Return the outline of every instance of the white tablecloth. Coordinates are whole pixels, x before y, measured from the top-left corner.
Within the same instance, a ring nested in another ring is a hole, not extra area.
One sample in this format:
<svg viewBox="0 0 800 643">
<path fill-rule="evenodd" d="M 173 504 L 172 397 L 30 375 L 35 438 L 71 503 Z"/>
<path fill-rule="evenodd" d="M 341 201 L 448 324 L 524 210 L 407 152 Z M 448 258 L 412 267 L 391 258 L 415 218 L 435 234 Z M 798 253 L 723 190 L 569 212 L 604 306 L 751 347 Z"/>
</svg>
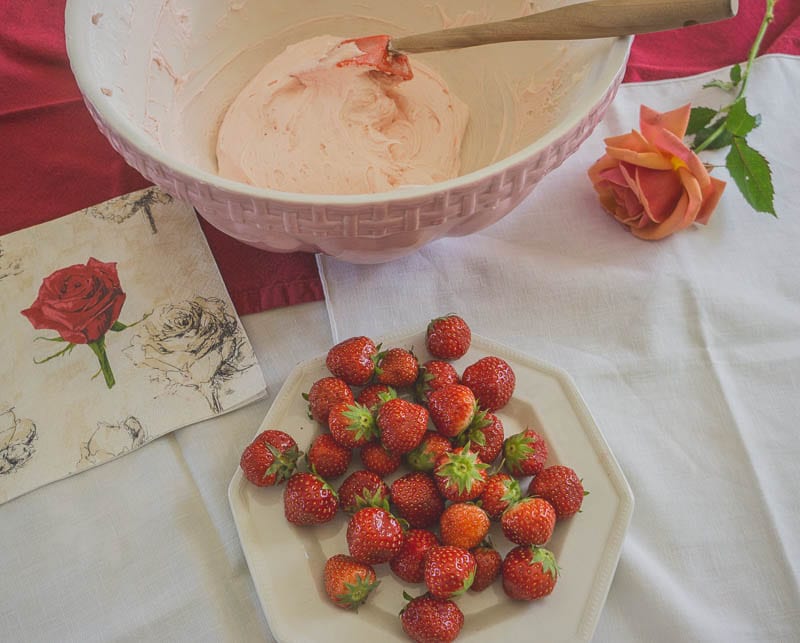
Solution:
<svg viewBox="0 0 800 643">
<path fill-rule="evenodd" d="M 271 641 L 237 538 L 225 493 L 243 447 L 250 440 L 285 377 L 297 362 L 325 352 L 334 338 L 418 328 L 438 312 L 461 311 L 478 333 L 565 368 L 574 378 L 632 486 L 638 504 L 595 640 L 599 641 L 787 641 L 800 639 L 800 517 L 797 430 L 800 412 L 800 206 L 795 184 L 800 173 L 800 135 L 793 116 L 800 101 L 800 59 L 777 55 L 760 61 L 748 92 L 752 111 L 762 112 L 765 121 L 750 139 L 773 163 L 780 220 L 751 212 L 731 185 L 710 225 L 655 244 L 635 240 L 600 212 L 584 172 L 601 151 L 601 137 L 635 127 L 639 102 L 667 110 L 689 99 L 707 103 L 701 78 L 623 86 L 603 126 L 563 167 L 551 174 L 517 211 L 480 235 L 437 242 L 408 258 L 384 266 L 356 267 L 322 259 L 328 302 L 293 307 L 243 318 L 269 386 L 268 399 L 213 421 L 180 430 L 118 460 L 38 490 L 0 507 L 0 641 Z"/>
</svg>

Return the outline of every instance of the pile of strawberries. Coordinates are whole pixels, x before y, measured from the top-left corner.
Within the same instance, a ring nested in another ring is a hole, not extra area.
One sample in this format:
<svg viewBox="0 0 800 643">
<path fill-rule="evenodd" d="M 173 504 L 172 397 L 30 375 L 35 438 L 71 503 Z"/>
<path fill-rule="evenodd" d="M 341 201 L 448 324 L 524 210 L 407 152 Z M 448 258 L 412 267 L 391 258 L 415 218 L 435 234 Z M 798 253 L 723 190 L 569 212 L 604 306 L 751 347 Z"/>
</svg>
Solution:
<svg viewBox="0 0 800 643">
<path fill-rule="evenodd" d="M 311 418 L 326 428 L 314 438 L 305 455 L 306 472 L 296 470 L 301 454 L 294 439 L 281 430 L 265 430 L 243 451 L 240 464 L 247 480 L 262 487 L 286 483 L 283 508 L 287 521 L 300 527 L 330 522 L 340 510 L 350 516 L 346 532 L 347 552 L 330 557 L 321 571 L 329 599 L 340 608 L 355 609 L 366 601 L 378 583 L 373 565 L 385 563 L 402 582 L 425 585 L 426 591 L 415 599 L 403 592 L 408 601 L 401 613 L 401 625 L 410 638 L 419 642 L 455 640 L 463 625 L 464 615 L 452 599 L 469 590 L 482 592 L 501 576 L 503 589 L 510 599 L 531 601 L 551 594 L 560 574 L 553 554 L 546 547 L 558 520 L 568 519 L 580 510 L 586 492 L 574 470 L 563 465 L 546 466 L 548 447 L 543 437 L 530 427 L 507 438 L 501 419 L 494 413 L 510 402 L 517 380 L 508 362 L 491 355 L 472 363 L 459 375 L 450 362 L 465 356 L 471 344 L 471 330 L 457 314 L 433 319 L 427 327 L 425 344 L 432 359 L 420 365 L 413 352 L 396 346 L 384 351 L 367 337 L 352 337 L 331 348 L 325 362 L 332 376 L 316 380 L 305 395 Z M 487 537 L 493 520 L 514 547 L 503 558 Z M 334 488 L 330 482 L 346 474 L 356 453 L 362 466 Z M 520 480 L 531 478 L 523 495 Z"/>
</svg>

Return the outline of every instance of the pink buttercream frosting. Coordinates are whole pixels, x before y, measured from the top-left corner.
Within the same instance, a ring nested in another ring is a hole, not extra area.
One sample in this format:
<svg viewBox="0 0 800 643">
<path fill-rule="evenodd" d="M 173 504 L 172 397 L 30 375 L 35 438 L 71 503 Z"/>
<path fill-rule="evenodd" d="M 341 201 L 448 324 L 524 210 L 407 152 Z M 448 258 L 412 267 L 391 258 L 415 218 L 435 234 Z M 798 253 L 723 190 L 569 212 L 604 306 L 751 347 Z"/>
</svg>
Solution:
<svg viewBox="0 0 800 643">
<path fill-rule="evenodd" d="M 451 94 L 441 76 L 417 60 L 413 62 L 414 78 L 404 81 L 360 65 L 337 66 L 340 61 L 362 53 L 353 43 L 341 45 L 343 38 L 322 35 L 290 46 L 264 67 L 236 97 L 224 116 L 218 135 L 216 153 L 220 176 L 257 186 L 292 192 L 327 194 L 352 194 L 391 191 L 401 186 L 429 184 L 458 176 L 461 144 L 468 119 L 467 105 Z"/>
</svg>

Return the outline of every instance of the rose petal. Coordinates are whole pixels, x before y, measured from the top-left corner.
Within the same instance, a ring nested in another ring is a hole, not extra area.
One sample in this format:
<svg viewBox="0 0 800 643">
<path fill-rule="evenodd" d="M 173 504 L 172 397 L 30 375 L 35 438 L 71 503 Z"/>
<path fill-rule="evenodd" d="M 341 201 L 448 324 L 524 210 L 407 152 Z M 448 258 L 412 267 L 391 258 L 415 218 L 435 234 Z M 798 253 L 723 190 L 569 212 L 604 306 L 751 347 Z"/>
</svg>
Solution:
<svg viewBox="0 0 800 643">
<path fill-rule="evenodd" d="M 646 106 L 642 105 L 640 109 L 640 128 L 644 137 L 649 141 L 654 142 L 659 132 L 663 130 L 668 131 L 680 139 L 682 139 L 687 129 L 691 110 L 691 105 L 687 104 L 674 110 L 662 113 L 656 111 Z"/>
<path fill-rule="evenodd" d="M 704 194 L 702 205 L 695 220 L 699 223 L 703 224 L 707 224 L 721 197 L 727 183 L 716 178 L 710 177 L 710 186 Z"/>
<path fill-rule="evenodd" d="M 681 196 L 682 190 L 681 182 L 677 174 L 673 171 L 657 171 L 646 168 L 637 168 L 635 179 L 638 193 L 648 217 L 656 223 L 664 221 L 674 210 Z"/>
</svg>

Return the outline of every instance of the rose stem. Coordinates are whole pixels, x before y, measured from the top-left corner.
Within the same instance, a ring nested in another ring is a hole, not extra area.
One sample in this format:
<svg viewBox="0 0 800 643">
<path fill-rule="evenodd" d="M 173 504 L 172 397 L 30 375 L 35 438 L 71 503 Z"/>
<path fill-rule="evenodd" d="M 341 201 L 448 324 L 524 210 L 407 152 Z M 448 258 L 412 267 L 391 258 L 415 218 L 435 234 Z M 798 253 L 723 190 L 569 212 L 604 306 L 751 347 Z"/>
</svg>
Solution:
<svg viewBox="0 0 800 643">
<path fill-rule="evenodd" d="M 115 383 L 115 379 L 106 353 L 104 336 L 95 341 L 88 344 L 97 357 L 100 364 L 100 368 L 103 373 L 106 385 L 109 389 L 113 387 Z"/>
</svg>

